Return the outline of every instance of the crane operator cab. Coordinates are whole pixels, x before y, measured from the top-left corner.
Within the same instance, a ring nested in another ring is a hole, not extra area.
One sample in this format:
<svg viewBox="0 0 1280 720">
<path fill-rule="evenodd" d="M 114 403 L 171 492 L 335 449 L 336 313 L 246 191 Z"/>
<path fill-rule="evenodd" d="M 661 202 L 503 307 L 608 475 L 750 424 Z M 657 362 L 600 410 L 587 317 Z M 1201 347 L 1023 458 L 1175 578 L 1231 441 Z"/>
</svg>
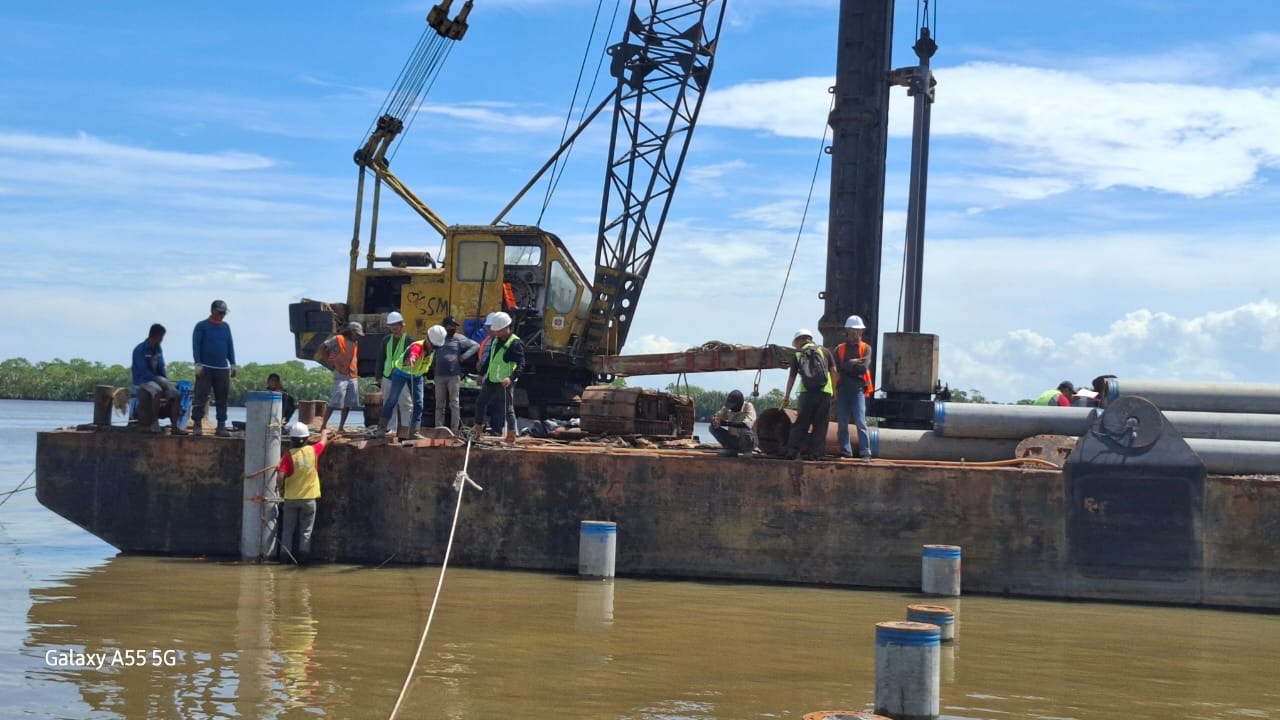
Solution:
<svg viewBox="0 0 1280 720">
<path fill-rule="evenodd" d="M 586 325 L 591 297 L 589 283 L 558 237 L 535 226 L 449 226 L 445 238 L 445 256 L 439 261 L 426 252 L 394 252 L 386 257 L 369 257 L 366 267 L 351 269 L 346 303 L 324 303 L 306 299 L 290 306 L 290 321 L 298 359 L 315 359 L 322 343 L 348 321 L 361 321 L 367 332 L 360 342 L 360 376 L 377 376 L 375 365 L 387 331 L 385 315 L 395 310 L 404 316 L 406 332 L 417 338 L 425 336 L 426 330 L 452 314 L 461 324 L 460 331 L 478 341 L 484 337 L 483 321 L 490 312 L 505 311 L 513 317 L 516 334 L 524 340 L 530 359 L 558 357 L 562 365 L 572 355 Z"/>
</svg>

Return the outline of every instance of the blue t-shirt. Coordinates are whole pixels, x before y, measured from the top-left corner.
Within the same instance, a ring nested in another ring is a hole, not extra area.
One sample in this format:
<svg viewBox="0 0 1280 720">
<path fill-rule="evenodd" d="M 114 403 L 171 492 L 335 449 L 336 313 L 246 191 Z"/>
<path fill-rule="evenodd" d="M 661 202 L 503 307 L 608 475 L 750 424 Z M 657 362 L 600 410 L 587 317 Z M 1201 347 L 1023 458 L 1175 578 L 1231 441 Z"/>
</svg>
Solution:
<svg viewBox="0 0 1280 720">
<path fill-rule="evenodd" d="M 131 368 L 133 385 L 140 385 L 152 381 L 157 377 L 167 377 L 165 369 L 165 363 L 161 347 L 157 346 L 153 349 L 148 340 L 144 340 L 133 350 Z"/>
<path fill-rule="evenodd" d="M 215 323 L 207 319 L 196 324 L 193 333 L 193 358 L 195 363 L 212 369 L 226 369 L 235 363 L 234 348 L 229 324 L 225 322 Z"/>
</svg>

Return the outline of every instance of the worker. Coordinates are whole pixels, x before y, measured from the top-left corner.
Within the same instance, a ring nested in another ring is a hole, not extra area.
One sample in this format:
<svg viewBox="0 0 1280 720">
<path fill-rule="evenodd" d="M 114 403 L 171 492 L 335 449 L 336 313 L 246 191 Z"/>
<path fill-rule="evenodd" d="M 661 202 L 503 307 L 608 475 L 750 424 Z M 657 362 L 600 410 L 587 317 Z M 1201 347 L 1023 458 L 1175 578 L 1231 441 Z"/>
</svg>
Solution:
<svg viewBox="0 0 1280 720">
<path fill-rule="evenodd" d="M 347 323 L 342 332 L 329 338 L 321 346 L 321 363 L 333 372 L 333 380 L 329 408 L 322 421 L 321 430 L 326 429 L 330 414 L 335 409 L 340 409 L 339 433 L 344 432 L 350 409 L 362 407 L 358 385 L 358 339 L 364 336 L 363 326 L 359 322 L 353 321 Z"/>
<path fill-rule="evenodd" d="M 224 317 L 228 314 L 228 306 L 222 299 L 211 302 L 210 317 L 197 323 L 193 331 L 193 356 L 196 379 L 194 391 L 195 396 L 192 411 L 193 433 L 198 436 L 203 433 L 203 420 L 211 389 L 216 409 L 216 436 L 226 437 L 230 434 L 226 426 L 227 418 L 227 405 L 231 378 L 236 377 L 234 346 L 231 330 Z"/>
<path fill-rule="evenodd" d="M 170 432 L 174 435 L 188 434 L 178 426 L 182 410 L 179 392 L 166 376 L 166 367 L 161 345 L 167 329 L 158 322 L 150 326 L 148 337 L 133 349 L 131 368 L 131 379 L 137 393 L 137 417 L 139 425 L 153 432 L 161 432 L 158 420 L 162 414 L 167 414 L 170 419 Z"/>
<path fill-rule="evenodd" d="M 525 367 L 525 348 L 522 340 L 513 333 L 511 316 L 503 311 L 494 314 L 491 324 L 492 338 L 489 344 L 489 354 L 477 403 L 476 415 L 477 421 L 473 435 L 479 438 L 483 430 L 480 420 L 492 404 L 499 403 L 505 410 L 507 429 L 505 442 L 513 445 L 517 434 L 517 425 L 514 403 L 514 387 Z"/>
<path fill-rule="evenodd" d="M 1072 404 L 1072 398 L 1076 392 L 1073 384 L 1069 381 L 1064 381 L 1058 385 L 1056 389 L 1046 391 L 1042 393 L 1033 401 L 1032 405 L 1070 407 Z"/>
<path fill-rule="evenodd" d="M 482 329 L 483 334 L 476 357 L 476 369 L 482 386 L 489 356 L 489 348 L 493 337 L 492 324 L 493 319 L 497 312 L 487 314 Z M 495 435 L 501 435 L 504 415 L 504 409 L 500 403 L 492 403 L 487 420 L 491 432 Z M 476 427 L 484 426 L 486 419 L 479 412 L 478 405 L 475 420 Z"/>
<path fill-rule="evenodd" d="M 405 322 L 401 313 L 393 311 L 388 313 L 385 320 L 389 333 L 380 347 L 375 367 L 379 372 L 374 384 L 384 392 L 384 407 L 387 401 L 393 401 L 394 412 L 392 418 L 401 437 L 406 438 L 410 436 L 411 419 L 415 402 L 420 408 L 422 402 L 421 387 L 419 382 L 419 394 L 414 396 L 412 384 L 403 384 L 400 391 L 394 395 L 391 394 L 391 375 L 408 346 L 414 342 L 413 338 L 405 332 Z"/>
<path fill-rule="evenodd" d="M 801 329 L 794 334 L 795 361 L 790 369 L 784 393 L 783 407 L 789 406 L 792 388 L 798 376 L 802 381 L 796 419 L 791 429 L 785 457 L 791 459 L 801 457 L 807 460 L 819 460 L 823 455 L 833 388 L 833 377 L 837 369 L 832 354 L 825 348 L 814 343 L 812 331 Z"/>
<path fill-rule="evenodd" d="M 727 394 L 724 406 L 711 417 L 710 431 L 723 448 L 719 455 L 726 457 L 734 457 L 741 453 L 748 457 L 752 455 L 756 442 L 754 427 L 757 415 L 753 404 L 746 401 L 742 392 L 736 389 Z"/>
<path fill-rule="evenodd" d="M 848 425 L 852 421 L 856 426 L 859 454 L 864 461 L 869 461 L 871 457 L 869 434 L 866 417 L 866 402 L 874 392 L 870 367 L 871 346 L 862 340 L 866 328 L 865 323 L 859 315 L 850 315 L 845 322 L 847 340 L 835 348 L 837 370 L 835 399 L 838 430 L 837 435 L 842 457 L 851 458 L 853 453 Z"/>
<path fill-rule="evenodd" d="M 321 497 L 321 485 L 318 470 L 318 460 L 326 448 L 329 436 L 328 429 L 321 429 L 319 441 L 313 445 L 307 444 L 310 432 L 305 424 L 296 421 L 289 430 L 291 448 L 282 457 L 278 466 L 277 479 L 277 492 L 283 500 L 282 538 L 281 542 L 282 558 L 300 564 L 306 563 L 309 559 L 316 512 L 316 500 Z M 294 542 L 295 529 L 297 536 L 296 553 Z"/>
<path fill-rule="evenodd" d="M 291 394 L 286 391 L 282 384 L 279 374 L 274 372 L 269 374 L 267 381 L 267 390 L 281 394 L 282 403 L 281 418 L 282 426 L 287 426 L 290 422 L 292 416 L 296 409 L 296 401 Z"/>
<path fill-rule="evenodd" d="M 434 347 L 444 341 L 445 331 L 441 325 L 435 325 L 428 329 L 426 339 L 410 343 L 396 364 L 392 374 L 390 387 L 391 391 L 384 401 L 381 416 L 375 434 L 379 436 L 384 435 L 388 427 L 395 404 L 395 396 L 401 393 L 406 385 L 410 387 L 413 400 L 412 415 L 408 432 L 403 439 L 423 439 L 419 432 L 423 414 L 423 376 L 431 369 L 434 359 Z"/>
<path fill-rule="evenodd" d="M 479 344 L 457 331 L 458 323 L 454 316 L 447 316 L 442 324 L 446 334 L 442 344 L 435 346 L 434 384 L 435 400 L 435 411 L 434 424 L 438 427 L 444 426 L 446 405 L 450 414 L 449 419 L 449 426 L 456 435 L 460 429 L 460 385 L 463 363 L 479 352 Z"/>
</svg>

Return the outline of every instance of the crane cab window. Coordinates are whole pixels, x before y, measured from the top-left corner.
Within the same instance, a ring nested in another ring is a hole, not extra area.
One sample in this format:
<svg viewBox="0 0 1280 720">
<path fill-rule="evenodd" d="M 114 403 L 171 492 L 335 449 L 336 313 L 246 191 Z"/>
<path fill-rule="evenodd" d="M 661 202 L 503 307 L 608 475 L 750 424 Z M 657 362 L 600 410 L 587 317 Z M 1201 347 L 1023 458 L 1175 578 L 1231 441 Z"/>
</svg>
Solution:
<svg viewBox="0 0 1280 720">
<path fill-rule="evenodd" d="M 475 282 L 493 282 L 498 279 L 499 257 L 499 243 L 495 241 L 468 241 L 457 244 L 456 256 L 457 280 Z"/>
<path fill-rule="evenodd" d="M 573 310 L 578 288 L 571 275 L 560 261 L 553 261 L 550 265 L 550 277 L 548 295 L 548 303 L 555 312 L 561 314 L 568 314 Z"/>
<path fill-rule="evenodd" d="M 506 267 L 519 266 L 528 267 L 541 265 L 542 249 L 540 245 L 524 245 L 506 244 L 504 250 L 504 263 Z"/>
</svg>

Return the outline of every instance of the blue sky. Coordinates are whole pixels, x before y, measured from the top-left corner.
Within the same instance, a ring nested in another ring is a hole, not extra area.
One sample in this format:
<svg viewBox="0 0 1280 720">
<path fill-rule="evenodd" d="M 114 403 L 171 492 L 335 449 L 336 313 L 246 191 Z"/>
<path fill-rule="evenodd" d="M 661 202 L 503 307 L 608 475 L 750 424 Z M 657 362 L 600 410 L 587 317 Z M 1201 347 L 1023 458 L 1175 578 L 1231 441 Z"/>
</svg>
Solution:
<svg viewBox="0 0 1280 720">
<path fill-rule="evenodd" d="M 1274 290 L 1280 259 L 1276 180 L 1280 151 L 1280 5 L 1240 1 L 1122 0 L 1043 3 L 1020 0 L 938 0 L 935 103 L 921 329 L 940 335 L 942 380 L 1004 402 L 1032 396 L 1066 378 L 1082 383 L 1103 372 L 1133 378 L 1280 383 L 1280 302 Z M 6 41 L 0 51 L 0 246 L 6 259 L 0 296 L 5 308 L 0 357 L 79 358 L 124 363 L 152 321 L 169 326 L 168 358 L 189 359 L 189 330 L 216 296 L 229 302 L 240 362 L 277 362 L 292 357 L 286 305 L 302 297 L 340 301 L 345 292 L 356 174 L 351 159 L 422 30 L 427 3 L 5 3 L 0 8 Z M 800 222 L 822 136 L 834 69 L 836 2 L 730 0 L 714 77 L 665 232 L 635 317 L 627 352 L 673 351 L 709 341 L 764 343 L 796 233 L 802 245 L 771 341 L 782 342 L 821 316 L 829 167 L 824 156 L 807 221 Z M 488 223 L 556 147 L 596 5 L 583 0 L 476 0 L 469 34 L 454 50 L 394 159 L 397 174 L 451 224 Z M 543 222 L 589 267 L 603 176 L 606 124 L 586 134 Z M 887 182 L 881 329 L 894 329 L 904 233 L 911 107 L 901 89 L 894 92 Z M 379 249 L 437 249 L 439 239 L 407 209 L 385 209 Z M 894 65 L 914 63 L 915 2 L 898 0 Z M 750 374 L 694 377 L 694 384 L 724 388 L 749 384 Z M 542 203 L 536 191 L 508 219 L 532 223 Z M 763 378 L 766 389 L 786 380 L 775 370 Z"/>
</svg>

